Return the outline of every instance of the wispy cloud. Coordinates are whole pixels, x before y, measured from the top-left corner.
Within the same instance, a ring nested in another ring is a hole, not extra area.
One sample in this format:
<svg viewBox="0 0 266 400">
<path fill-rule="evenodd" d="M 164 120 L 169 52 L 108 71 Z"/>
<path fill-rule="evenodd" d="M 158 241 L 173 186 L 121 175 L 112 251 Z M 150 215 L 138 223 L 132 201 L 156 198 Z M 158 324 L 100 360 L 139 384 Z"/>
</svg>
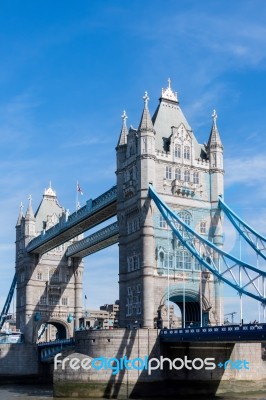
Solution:
<svg viewBox="0 0 266 400">
<path fill-rule="evenodd" d="M 246 186 L 255 186 L 259 184 L 265 184 L 266 158 L 264 154 L 258 154 L 248 157 L 238 158 L 240 157 L 229 158 L 225 159 L 226 170 L 231 171 L 226 175 L 225 182 L 226 186 L 229 187 L 236 184 L 243 184 Z"/>
</svg>

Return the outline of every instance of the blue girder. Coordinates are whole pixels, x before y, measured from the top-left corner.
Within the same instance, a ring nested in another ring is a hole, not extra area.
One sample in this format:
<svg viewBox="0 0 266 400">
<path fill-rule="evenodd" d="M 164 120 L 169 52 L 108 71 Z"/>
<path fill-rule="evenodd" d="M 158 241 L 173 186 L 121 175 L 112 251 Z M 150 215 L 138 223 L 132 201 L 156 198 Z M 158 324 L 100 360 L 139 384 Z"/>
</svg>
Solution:
<svg viewBox="0 0 266 400">
<path fill-rule="evenodd" d="M 240 218 L 222 199 L 223 198 L 219 197 L 219 207 L 224 213 L 235 228 L 244 239 L 255 251 L 258 254 L 264 259 L 266 260 L 266 254 L 263 254 L 262 250 L 266 252 L 266 238 L 257 232 Z M 253 234 L 256 240 L 256 243 L 251 239 Z M 261 249 L 258 246 L 260 243 Z"/>
<path fill-rule="evenodd" d="M 202 265 L 220 280 L 235 289 L 240 294 L 244 294 L 266 305 L 265 286 L 265 282 L 266 272 L 246 263 L 227 253 L 208 240 L 204 238 L 192 229 L 169 208 L 163 200 L 159 198 L 152 186 L 149 186 L 149 196 L 155 203 L 165 220 L 179 240 Z M 201 255 L 200 250 L 196 246 L 196 241 L 203 247 L 206 254 Z M 176 221 L 186 234 L 185 239 L 176 226 Z M 238 268 L 238 275 L 239 279 L 235 278 L 234 270 Z M 242 272 L 245 273 L 244 277 L 246 280 L 244 284 L 242 281 Z M 227 274 L 231 275 L 231 280 L 224 276 Z M 251 288 L 255 289 L 255 293 L 251 292 Z M 258 280 L 262 286 L 262 288 L 259 287 Z M 258 279 L 262 276 L 262 280 Z M 215 255 L 216 259 L 212 256 Z"/>
<path fill-rule="evenodd" d="M 4 323 L 7 317 L 7 316 L 10 306 L 14 293 L 16 285 L 17 280 L 16 279 L 16 275 L 15 273 L 9 292 L 7 298 L 1 313 L 0 318 L 0 329 L 2 329 Z"/>
</svg>

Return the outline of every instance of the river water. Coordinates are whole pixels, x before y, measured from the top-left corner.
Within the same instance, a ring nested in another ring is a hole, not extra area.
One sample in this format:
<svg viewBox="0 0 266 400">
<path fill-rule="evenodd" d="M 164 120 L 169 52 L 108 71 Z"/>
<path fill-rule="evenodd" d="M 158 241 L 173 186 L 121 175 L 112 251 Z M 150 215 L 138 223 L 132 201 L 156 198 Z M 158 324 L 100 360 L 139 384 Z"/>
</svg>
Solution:
<svg viewBox="0 0 266 400">
<path fill-rule="evenodd" d="M 12 385 L 0 385 L 0 400 L 49 400 L 53 399 L 62 400 L 71 400 L 64 398 L 54 398 L 52 388 L 51 386 L 18 385 L 14 384 Z M 266 400 L 266 394 L 258 393 L 247 395 L 240 394 L 237 396 L 224 396 L 210 397 L 212 398 L 206 396 L 201 398 L 199 396 L 195 396 L 187 398 L 187 400 L 250 400 Z M 181 400 L 177 393 L 176 400 Z M 184 397 L 182 400 L 186 400 Z M 93 400 L 92 398 L 88 400 Z M 165 400 L 164 398 L 160 400 Z"/>
</svg>

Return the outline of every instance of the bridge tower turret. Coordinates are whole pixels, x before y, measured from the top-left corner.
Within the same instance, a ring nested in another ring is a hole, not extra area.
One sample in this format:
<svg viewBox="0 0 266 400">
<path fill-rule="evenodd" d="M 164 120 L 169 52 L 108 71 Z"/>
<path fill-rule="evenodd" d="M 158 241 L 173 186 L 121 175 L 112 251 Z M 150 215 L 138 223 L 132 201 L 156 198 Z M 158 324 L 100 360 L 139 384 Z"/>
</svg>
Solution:
<svg viewBox="0 0 266 400">
<path fill-rule="evenodd" d="M 207 150 L 210 164 L 210 198 L 212 210 L 211 216 L 212 236 L 214 244 L 219 247 L 223 247 L 223 221 L 221 213 L 218 207 L 218 198 L 224 194 L 224 180 L 223 157 L 223 145 L 219 133 L 216 120 L 217 120 L 217 112 L 214 110 L 212 115 L 213 123 L 207 146 Z M 222 311 L 223 307 L 222 300 L 223 299 L 222 292 L 222 285 L 220 281 L 216 280 L 215 288 L 216 292 L 215 301 L 216 299 L 216 315 L 219 315 L 219 323 L 223 323 L 223 318 Z M 220 262 L 217 258 L 216 263 Z"/>
<path fill-rule="evenodd" d="M 39 339 L 44 340 L 51 340 L 56 338 L 65 338 L 73 335 L 74 327 L 79 325 L 79 319 L 82 315 L 82 283 L 83 263 L 80 258 L 66 259 L 65 252 L 70 243 L 66 243 L 43 254 L 28 253 L 27 246 L 36 235 L 45 235 L 47 230 L 65 218 L 65 211 L 59 204 L 55 191 L 50 187 L 44 191 L 43 198 L 35 214 L 32 208 L 32 200 L 30 195 L 27 211 L 24 217 L 21 208 L 16 227 L 16 264 L 17 286 L 17 326 L 24 334 L 26 342 L 35 342 Z M 46 332 L 50 333 L 47 338 Z"/>
<path fill-rule="evenodd" d="M 149 113 L 147 92 L 144 97 L 144 108 L 138 130 L 130 128 L 128 134 L 122 129 L 117 149 L 117 211 L 119 227 L 119 279 L 120 301 L 120 327 L 131 326 L 151 327 L 164 325 L 174 326 L 166 307 L 170 308 L 168 301 L 174 302 L 180 309 L 183 326 L 190 324 L 198 325 L 219 322 L 222 310 L 222 303 L 217 298 L 221 293 L 215 289 L 215 279 L 189 252 L 173 235 L 160 214 L 148 197 L 148 188 L 151 183 L 157 192 L 164 200 L 186 223 L 203 236 L 218 243 L 221 239 L 221 232 L 214 228 L 214 217 L 217 213 L 218 195 L 223 193 L 222 170 L 222 150 L 215 118 L 211 137 L 207 146 L 199 144 L 180 107 L 177 93 L 173 92 L 169 80 L 167 88 L 162 90 L 158 106 L 152 118 Z M 215 160 L 215 165 L 211 166 L 209 159 Z"/>
</svg>

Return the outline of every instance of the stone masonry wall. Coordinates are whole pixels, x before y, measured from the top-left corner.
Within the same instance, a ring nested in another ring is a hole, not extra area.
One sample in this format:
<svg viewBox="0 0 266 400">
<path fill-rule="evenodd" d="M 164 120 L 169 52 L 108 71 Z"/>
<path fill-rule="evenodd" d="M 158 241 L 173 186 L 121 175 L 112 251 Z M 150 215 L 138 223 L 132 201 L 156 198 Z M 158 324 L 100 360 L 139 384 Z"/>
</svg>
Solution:
<svg viewBox="0 0 266 400">
<path fill-rule="evenodd" d="M 134 397 L 138 398 L 151 397 L 175 397 L 179 395 L 199 394 L 210 395 L 228 392 L 243 392 L 261 390 L 266 390 L 266 364 L 261 357 L 261 343 L 171 343 L 161 344 L 158 337 L 159 331 L 155 329 L 115 329 L 117 330 L 85 331 L 76 332 L 76 352 L 70 355 L 63 370 L 59 364 L 58 370 L 54 370 L 54 395 L 60 397 L 102 397 L 123 398 Z M 123 368 L 113 375 L 110 368 L 97 370 L 93 369 L 86 370 L 82 369 L 74 370 L 69 367 L 69 363 L 72 358 L 84 359 L 88 356 L 92 358 L 114 358 L 119 359 L 125 356 L 131 360 L 135 358 L 153 358 L 167 357 L 171 359 L 180 358 L 184 361 L 185 355 L 189 359 L 213 357 L 217 367 L 213 370 L 189 370 L 185 368 L 178 370 L 169 370 L 167 361 L 162 370 L 157 369 L 148 374 L 148 370 L 128 370 Z M 248 361 L 250 370 L 224 369 L 217 366 L 220 361 L 224 363 L 228 359 L 235 361 L 240 359 Z M 64 353 L 60 359 L 65 358 Z"/>
<path fill-rule="evenodd" d="M 38 354 L 38 350 L 36 345 L 30 344 L 0 344 L 0 376 L 17 376 L 36 375 L 39 373 Z"/>
</svg>

